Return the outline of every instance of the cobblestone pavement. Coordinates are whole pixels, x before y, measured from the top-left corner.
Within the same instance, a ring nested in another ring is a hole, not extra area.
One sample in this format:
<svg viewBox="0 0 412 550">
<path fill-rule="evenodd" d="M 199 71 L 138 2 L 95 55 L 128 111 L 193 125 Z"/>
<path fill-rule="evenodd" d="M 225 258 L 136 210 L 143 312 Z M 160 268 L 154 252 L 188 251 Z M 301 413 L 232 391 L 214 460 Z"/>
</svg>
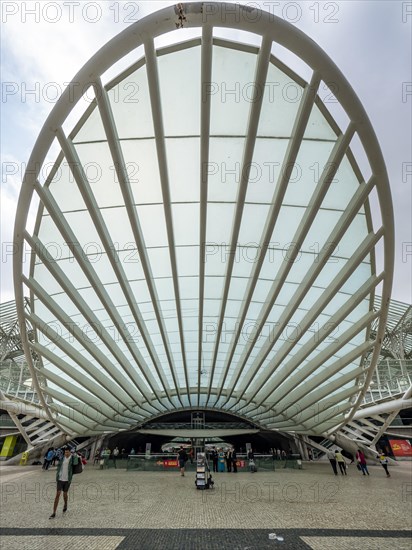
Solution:
<svg viewBox="0 0 412 550">
<path fill-rule="evenodd" d="M 392 547 L 398 550 L 412 550 L 411 534 L 412 516 L 412 463 L 405 462 L 391 469 L 392 476 L 387 479 L 381 466 L 370 466 L 370 477 L 363 476 L 351 464 L 348 476 L 334 476 L 328 463 L 305 463 L 303 470 L 277 470 L 273 472 L 215 474 L 215 490 L 196 491 L 193 472 L 182 478 L 178 472 L 128 472 L 123 469 L 102 471 L 89 465 L 81 475 L 75 477 L 70 489 L 68 511 L 63 515 L 61 502 L 55 519 L 49 520 L 55 493 L 55 467 L 46 473 L 33 466 L 21 467 L 0 466 L 1 502 L 0 520 L 1 528 L 0 549 L 5 550 L 72 548 L 92 550 L 209 549 L 257 550 L 269 548 L 328 550 L 360 549 L 365 550 Z"/>
</svg>

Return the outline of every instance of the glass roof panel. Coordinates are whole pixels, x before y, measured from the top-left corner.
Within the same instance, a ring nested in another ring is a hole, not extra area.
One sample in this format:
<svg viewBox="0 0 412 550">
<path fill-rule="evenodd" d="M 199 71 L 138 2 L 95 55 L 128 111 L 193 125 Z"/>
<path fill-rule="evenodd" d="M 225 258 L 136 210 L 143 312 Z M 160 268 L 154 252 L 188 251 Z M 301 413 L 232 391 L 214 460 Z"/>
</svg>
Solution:
<svg viewBox="0 0 412 550">
<path fill-rule="evenodd" d="M 321 177 L 323 169 L 327 163 L 334 144 L 333 142 L 313 141 L 304 139 L 301 144 L 297 158 L 284 199 L 284 203 L 288 205 L 307 206 Z"/>
<path fill-rule="evenodd" d="M 305 139 L 322 140 L 327 140 L 336 141 L 336 134 L 324 116 L 316 103 L 312 107 L 305 134 Z"/>
<path fill-rule="evenodd" d="M 121 147 L 135 204 L 149 204 L 156 203 L 161 204 L 163 200 L 155 141 L 154 139 L 137 139 L 135 140 L 125 140 L 121 141 Z M 113 178 L 118 181 L 116 173 Z M 124 204 L 123 200 L 120 204 Z"/>
<path fill-rule="evenodd" d="M 325 208 L 343 209 L 347 206 L 355 192 L 356 192 L 359 186 L 359 181 L 348 159 L 346 154 L 340 164 L 336 174 L 324 199 L 322 205 Z"/>
<path fill-rule="evenodd" d="M 74 177 L 67 161 L 64 159 L 59 165 L 55 174 L 50 183 L 49 189 L 52 191 L 53 196 L 62 212 L 77 210 L 85 210 L 86 207 L 77 185 L 70 185 L 74 181 Z M 72 191 L 68 196 L 67 191 L 67 185 L 71 186 Z"/>
<path fill-rule="evenodd" d="M 159 56 L 157 61 L 159 74 L 159 79 L 165 136 L 190 135 L 200 135 L 200 105 L 199 98 L 201 94 L 200 61 L 200 47 L 193 47 L 164 55 Z"/>
<path fill-rule="evenodd" d="M 260 137 L 256 141 L 245 202 L 264 203 L 271 204 L 279 177 L 282 171 L 282 167 L 286 150 L 289 142 L 287 139 L 268 139 Z"/>
<path fill-rule="evenodd" d="M 206 166 L 201 167 L 208 178 L 208 200 L 210 203 L 221 202 L 235 202 L 237 196 L 241 172 L 241 166 L 244 143 L 244 138 L 235 137 L 233 138 L 220 138 L 210 137 L 210 145 L 209 160 Z"/>
<path fill-rule="evenodd" d="M 189 245 L 190 246 L 199 244 L 199 204 L 174 204 L 172 207 L 172 212 L 174 227 L 175 246 Z"/>
<path fill-rule="evenodd" d="M 253 100 L 256 59 L 257 55 L 218 46 L 213 46 L 213 53 L 212 75 L 210 87 L 206 89 L 211 97 L 211 119 L 210 134 L 214 135 L 237 136 L 246 136 L 249 110 Z"/>
<path fill-rule="evenodd" d="M 50 215 L 43 215 L 38 232 L 38 236 L 41 242 L 42 247 L 46 249 L 49 256 L 58 262 L 62 259 L 67 258 L 72 254 L 68 245 L 65 241 Z"/>
<path fill-rule="evenodd" d="M 349 258 L 355 251 L 361 240 L 360 235 L 364 237 L 367 233 L 367 226 L 366 219 L 365 215 L 358 214 L 354 219 L 342 238 L 339 242 L 335 254 L 341 257 Z"/>
<path fill-rule="evenodd" d="M 264 230 L 269 210 L 269 206 L 265 205 L 245 204 L 242 217 L 242 223 L 238 239 L 238 243 L 245 246 L 254 246 L 258 247 L 264 233 Z M 256 256 L 254 253 L 251 256 L 247 255 L 242 258 L 245 262 L 253 262 Z"/>
<path fill-rule="evenodd" d="M 98 261 L 98 257 L 102 254 L 104 250 L 103 245 L 93 222 L 88 212 L 86 211 L 82 211 L 78 212 L 66 212 L 64 216 L 74 233 L 85 255 L 89 256 L 90 261 L 94 263 Z"/>
<path fill-rule="evenodd" d="M 184 247 L 177 247 L 176 250 L 177 267 L 178 271 L 180 277 L 191 276 L 198 277 L 199 273 L 199 246 L 186 246 Z"/>
<path fill-rule="evenodd" d="M 221 246 L 225 248 L 229 245 L 230 241 L 232 223 L 235 211 L 235 204 L 217 203 L 215 204 L 209 204 L 208 209 L 208 218 L 206 234 L 206 242 L 208 246 Z"/>
<path fill-rule="evenodd" d="M 137 207 L 140 225 L 145 236 L 145 244 L 148 249 L 155 247 L 166 247 L 168 244 L 168 240 L 167 229 L 164 214 L 164 209 L 163 205 L 146 205 Z"/>
<path fill-rule="evenodd" d="M 73 139 L 73 143 L 85 142 L 106 141 L 106 135 L 100 114 L 95 102 L 89 107 L 91 111 L 85 113 L 85 119 L 83 124 Z"/>
<path fill-rule="evenodd" d="M 107 142 L 98 142 L 96 143 L 77 144 L 75 147 L 87 177 L 93 193 L 100 208 L 115 206 L 120 206 L 124 204 L 123 198 L 115 170 L 115 166 Z"/>
<path fill-rule="evenodd" d="M 118 134 L 120 139 L 133 138 L 143 138 L 153 136 L 154 134 L 149 91 L 147 81 L 147 74 L 146 65 L 143 66 L 113 87 L 108 93 L 111 107 L 116 125 Z"/>
<path fill-rule="evenodd" d="M 198 202 L 200 195 L 199 179 L 200 175 L 199 171 L 200 157 L 200 142 L 198 138 L 180 138 L 178 139 L 166 139 L 166 150 L 168 161 L 168 171 L 170 187 L 171 202 Z M 184 151 L 184 155 L 182 157 L 182 151 Z"/>
<path fill-rule="evenodd" d="M 303 91 L 300 85 L 293 80 L 272 63 L 269 66 L 264 92 L 261 117 L 259 123 L 258 136 L 283 137 L 290 137 Z"/>
</svg>

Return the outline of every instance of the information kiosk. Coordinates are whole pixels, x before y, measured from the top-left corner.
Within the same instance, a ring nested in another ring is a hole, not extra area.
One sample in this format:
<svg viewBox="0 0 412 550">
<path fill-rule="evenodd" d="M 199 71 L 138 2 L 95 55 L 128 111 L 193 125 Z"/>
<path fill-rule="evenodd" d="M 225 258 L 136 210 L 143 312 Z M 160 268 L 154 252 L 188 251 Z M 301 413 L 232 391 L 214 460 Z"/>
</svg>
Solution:
<svg viewBox="0 0 412 550">
<path fill-rule="evenodd" d="M 205 452 L 201 452 L 197 454 L 196 471 L 196 476 L 195 483 L 197 489 L 201 490 L 213 488 L 214 483 L 211 475 L 206 456 Z"/>
</svg>

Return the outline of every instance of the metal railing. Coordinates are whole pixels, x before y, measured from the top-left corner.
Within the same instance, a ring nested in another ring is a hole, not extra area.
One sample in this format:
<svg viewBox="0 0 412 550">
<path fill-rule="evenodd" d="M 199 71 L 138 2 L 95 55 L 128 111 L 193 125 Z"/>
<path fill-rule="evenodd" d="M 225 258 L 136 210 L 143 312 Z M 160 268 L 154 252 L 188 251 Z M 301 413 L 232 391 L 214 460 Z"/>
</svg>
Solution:
<svg viewBox="0 0 412 550">
<path fill-rule="evenodd" d="M 8 416 L 2 415 L 0 417 L 0 429 L 5 428 L 16 428 L 16 426 L 12 419 Z"/>
<path fill-rule="evenodd" d="M 246 423 L 238 422 L 231 422 L 221 423 L 215 422 L 217 423 L 206 423 L 202 425 L 201 429 L 251 429 L 251 425 Z M 149 423 L 144 425 L 142 429 L 190 429 L 188 430 L 194 429 L 193 425 L 190 423 L 173 422 L 175 423 Z"/>
<path fill-rule="evenodd" d="M 412 377 L 409 375 L 402 375 L 380 383 L 379 385 L 371 384 L 364 396 L 364 404 L 374 403 L 393 398 L 398 398 L 406 392 L 412 383 Z"/>
<path fill-rule="evenodd" d="M 375 403 L 393 398 L 398 398 L 406 392 L 412 383 L 412 360 L 392 359 L 387 359 L 379 362 L 373 375 L 371 383 L 365 395 L 363 403 L 366 404 Z"/>
<path fill-rule="evenodd" d="M 14 381 L 4 377 L 0 376 L 0 389 L 7 395 L 14 397 L 33 403 L 39 403 L 40 401 L 34 388 L 20 384 Z M 48 401 L 48 396 L 44 396 L 46 401 Z"/>
</svg>

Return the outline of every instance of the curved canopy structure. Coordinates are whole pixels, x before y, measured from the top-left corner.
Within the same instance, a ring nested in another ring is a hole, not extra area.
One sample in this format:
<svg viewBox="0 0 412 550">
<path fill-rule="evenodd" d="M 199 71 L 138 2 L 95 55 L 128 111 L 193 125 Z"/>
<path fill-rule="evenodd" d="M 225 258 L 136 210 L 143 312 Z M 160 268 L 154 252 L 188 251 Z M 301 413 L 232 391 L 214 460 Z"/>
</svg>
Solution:
<svg viewBox="0 0 412 550">
<path fill-rule="evenodd" d="M 28 361 L 32 350 L 41 358 L 40 366 L 31 365 L 48 381 L 38 392 L 48 396 L 46 411 L 62 429 L 87 434 L 121 430 L 181 408 L 223 409 L 272 429 L 320 434 L 338 427 L 361 399 L 360 378 L 367 386 L 379 353 L 379 345 L 368 338 L 371 325 L 378 318 L 377 343 L 383 334 L 393 269 L 393 221 L 390 192 L 381 152 L 366 113 L 342 74 L 319 47 L 287 22 L 252 8 L 222 4 L 192 3 L 167 8 L 129 27 L 97 53 L 74 79 L 47 120 L 34 149 L 21 193 L 15 232 L 16 243 L 31 249 L 31 267 L 26 271 L 21 254 L 15 261 L 16 298 L 20 304 L 28 291 L 31 298 L 31 313 L 19 312 L 35 328 L 36 340 L 25 344 Z M 349 121 L 340 128 L 317 93 L 323 82 L 336 84 L 333 90 Z M 300 57 L 312 71 L 309 83 L 275 57 L 278 43 Z M 199 37 L 159 49 L 156 37 L 184 27 L 198 29 Z M 94 100 L 69 134 L 64 124 L 84 90 Z M 260 46 L 222 38 L 222 29 L 250 31 L 259 37 Z M 105 84 L 104 73 L 127 54 L 137 52 L 133 65 Z M 367 156 L 371 175 L 364 178 L 350 146 L 358 137 Z M 61 149 L 50 175 L 42 182 L 39 176 L 54 139 Z M 373 228 L 368 197 L 375 193 L 381 206 L 381 221 Z M 25 227 L 30 207 L 38 210 L 34 231 Z M 375 247 L 384 248 L 384 267 L 376 271 Z M 373 311 L 374 292 L 381 285 L 381 310 Z M 366 378 L 362 358 L 374 349 Z"/>
</svg>

